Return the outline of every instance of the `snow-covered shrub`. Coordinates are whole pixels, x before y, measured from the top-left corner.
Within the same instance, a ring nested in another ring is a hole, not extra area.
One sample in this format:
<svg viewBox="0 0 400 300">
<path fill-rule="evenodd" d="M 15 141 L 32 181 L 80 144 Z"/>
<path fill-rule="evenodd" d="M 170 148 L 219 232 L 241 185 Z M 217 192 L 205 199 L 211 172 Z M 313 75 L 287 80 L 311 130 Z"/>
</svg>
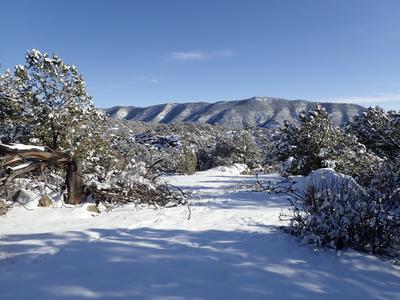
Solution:
<svg viewBox="0 0 400 300">
<path fill-rule="evenodd" d="M 315 109 L 308 112 L 303 112 L 299 114 L 299 125 L 290 124 L 286 122 L 280 130 L 279 139 L 276 146 L 276 154 L 279 160 L 286 161 L 291 158 L 289 173 L 303 175 L 307 175 L 313 170 L 325 167 L 333 168 L 338 171 L 355 177 L 364 184 L 368 182 L 377 167 L 382 162 L 379 158 L 372 154 L 367 152 L 366 148 L 363 144 L 359 143 L 356 137 L 350 133 L 346 133 L 341 129 L 334 126 L 326 110 L 322 106 L 318 105 Z"/>
<path fill-rule="evenodd" d="M 268 142 L 266 130 L 262 128 L 252 128 L 240 130 L 233 130 L 227 128 L 205 124 L 176 123 L 170 124 L 144 124 L 140 122 L 130 122 L 128 123 L 120 122 L 121 127 L 128 127 L 131 134 L 135 136 L 136 142 L 146 147 L 149 155 L 156 159 L 162 158 L 162 161 L 157 165 L 159 169 L 165 172 L 180 173 L 189 173 L 193 172 L 193 164 L 190 163 L 190 168 L 182 167 L 183 161 L 191 162 L 195 154 L 196 160 L 196 170 L 200 171 L 223 165 L 231 165 L 235 163 L 246 163 L 250 168 L 254 168 L 264 164 L 267 151 L 265 146 Z"/>
<path fill-rule="evenodd" d="M 369 185 L 369 194 L 375 198 L 380 199 L 380 201 L 389 207 L 400 208 L 400 157 L 397 157 L 390 160 L 386 160 L 382 165 L 376 172 L 373 177 Z"/>
<path fill-rule="evenodd" d="M 374 187 L 367 189 L 360 186 L 350 177 L 328 169 L 323 169 L 311 174 L 304 179 L 304 190 L 285 190 L 291 197 L 291 202 L 290 214 L 281 216 L 290 222 L 286 229 L 291 233 L 301 237 L 304 243 L 310 243 L 320 246 L 327 246 L 337 250 L 345 248 L 351 248 L 381 255 L 398 256 L 400 252 L 400 212 L 396 211 L 394 206 L 385 201 L 374 192 Z"/>
<path fill-rule="evenodd" d="M 213 160 L 207 163 L 212 165 L 212 167 L 221 166 L 229 166 L 238 163 L 244 163 L 251 169 L 257 168 L 263 163 L 265 155 L 257 145 L 253 136 L 246 130 L 234 131 L 228 132 L 225 136 L 221 137 L 217 140 L 213 149 L 211 149 L 209 155 L 205 156 L 203 152 L 201 158 L 209 157 Z M 203 162 L 203 166 L 208 164 Z"/>
<path fill-rule="evenodd" d="M 84 183 L 86 187 L 86 193 L 89 197 L 93 197 L 97 203 L 101 202 L 108 207 L 129 203 L 144 203 L 159 206 L 185 204 L 185 198 L 181 192 L 177 189 L 169 186 L 157 179 L 160 173 L 156 166 L 160 163 L 159 157 L 153 156 L 150 148 L 137 142 L 135 135 L 125 127 L 113 126 L 106 128 L 105 144 L 102 153 L 92 153 L 92 157 L 86 161 L 86 166 L 84 174 Z M 158 149 L 153 149 L 156 154 Z"/>
<path fill-rule="evenodd" d="M 348 231 L 355 232 L 355 228 L 350 227 L 360 223 L 361 215 L 358 213 L 362 208 L 358 200 L 365 197 L 363 190 L 354 182 L 351 177 L 338 175 L 332 170 L 326 169 L 322 172 L 312 173 L 303 181 L 304 186 L 299 185 L 304 189 L 296 188 L 296 197 L 291 198 L 290 231 L 295 234 L 301 236 L 304 242 L 310 242 L 319 245 L 327 245 L 339 249 L 349 246 L 349 242 L 352 238 Z"/>
<path fill-rule="evenodd" d="M 348 124 L 348 131 L 356 135 L 359 141 L 367 147 L 367 149 L 382 157 L 392 158 L 400 155 L 400 112 L 392 111 L 385 111 L 379 107 L 370 107 L 368 110 L 354 117 L 353 121 Z"/>
<path fill-rule="evenodd" d="M 160 181 L 154 175 L 149 167 L 143 162 L 139 162 L 132 159 L 127 164 L 119 167 L 115 167 L 110 170 L 99 180 L 98 174 L 88 174 L 85 176 L 86 190 L 87 195 L 93 197 L 97 203 L 101 203 L 110 208 L 114 205 L 121 205 L 129 203 L 136 203 L 152 205 L 157 207 L 164 206 L 173 206 L 182 204 L 186 204 L 185 195 L 178 189 Z"/>
</svg>

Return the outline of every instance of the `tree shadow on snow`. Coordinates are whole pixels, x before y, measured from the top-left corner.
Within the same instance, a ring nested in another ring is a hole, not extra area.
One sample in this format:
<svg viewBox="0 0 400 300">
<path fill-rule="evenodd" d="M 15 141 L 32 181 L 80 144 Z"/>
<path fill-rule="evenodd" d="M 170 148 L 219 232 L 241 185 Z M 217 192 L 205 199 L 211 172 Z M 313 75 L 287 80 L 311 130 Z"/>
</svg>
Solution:
<svg viewBox="0 0 400 300">
<path fill-rule="evenodd" d="M 208 231 L 162 230 L 141 228 L 132 230 L 122 229 L 116 230 L 94 229 L 83 232 L 69 232 L 58 234 L 7 235 L 2 237 L 0 249 L 10 257 L 0 260 L 0 299 L 338 299 L 400 299 L 400 270 L 375 258 L 348 251 L 340 257 L 299 246 L 293 238 L 275 230 L 264 234 L 245 232 Z"/>
<path fill-rule="evenodd" d="M 250 209 L 260 209 L 260 207 L 277 208 L 286 208 L 289 202 L 286 196 L 269 195 L 267 192 L 256 192 L 251 190 L 249 186 L 242 188 L 237 185 L 222 186 L 218 187 L 200 186 L 182 186 L 178 186 L 189 195 L 189 200 L 192 199 L 196 201 L 191 201 L 192 206 L 204 206 L 212 208 L 235 209 L 245 208 Z M 201 202 L 201 200 L 209 200 L 205 202 Z"/>
</svg>

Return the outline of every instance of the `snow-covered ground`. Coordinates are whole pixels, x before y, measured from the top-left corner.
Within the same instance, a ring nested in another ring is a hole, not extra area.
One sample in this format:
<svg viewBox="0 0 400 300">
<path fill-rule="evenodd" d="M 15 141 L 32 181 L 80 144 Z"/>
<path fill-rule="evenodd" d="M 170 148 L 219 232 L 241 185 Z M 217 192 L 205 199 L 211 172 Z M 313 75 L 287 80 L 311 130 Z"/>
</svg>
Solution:
<svg viewBox="0 0 400 300">
<path fill-rule="evenodd" d="M 219 168 L 189 176 L 169 176 L 168 181 L 192 193 L 191 217 L 188 221 L 188 209 L 184 207 L 162 209 L 136 208 L 132 205 L 95 216 L 86 210 L 86 206 L 75 207 L 37 208 L 31 211 L 17 206 L 5 217 L 0 217 L 0 299 L 232 299 L 400 299 L 400 268 L 381 261 L 374 257 L 353 251 L 342 252 L 337 254 L 300 245 L 296 239 L 277 230 L 280 212 L 285 210 L 287 204 L 284 199 L 260 193 L 249 192 L 245 186 L 254 183 L 254 177 L 240 175 L 241 168 Z M 280 180 L 275 175 L 263 179 Z"/>
</svg>

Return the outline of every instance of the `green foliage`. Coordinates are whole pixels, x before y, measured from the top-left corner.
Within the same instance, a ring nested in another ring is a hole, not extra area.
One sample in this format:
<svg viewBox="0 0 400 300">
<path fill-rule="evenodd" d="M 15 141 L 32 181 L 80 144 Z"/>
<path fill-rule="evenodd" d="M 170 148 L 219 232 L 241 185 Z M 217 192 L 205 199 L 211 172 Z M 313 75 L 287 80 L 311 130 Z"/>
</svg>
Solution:
<svg viewBox="0 0 400 300">
<path fill-rule="evenodd" d="M 75 134 L 79 132 L 82 126 L 95 115 L 95 109 L 91 97 L 87 94 L 83 78 L 74 66 L 64 63 L 58 56 L 54 55 L 43 54 L 35 49 L 27 52 L 25 66 L 18 65 L 15 70 L 14 75 L 20 82 L 20 86 L 18 86 L 18 96 L 25 105 L 27 113 L 27 122 L 31 122 L 32 126 L 32 136 L 38 138 L 44 144 L 54 149 L 66 150 L 71 148 Z"/>
<path fill-rule="evenodd" d="M 367 149 L 382 157 L 392 158 L 400 155 L 400 112 L 392 111 L 385 111 L 379 107 L 370 107 L 367 111 L 354 117 L 353 121 L 348 124 L 348 131 L 357 136 L 358 140 L 367 147 Z"/>
<path fill-rule="evenodd" d="M 216 142 L 215 149 L 213 155 L 214 162 L 214 166 L 225 165 L 231 165 L 235 163 L 242 163 L 247 164 L 250 168 L 254 168 L 261 164 L 263 156 L 260 150 L 257 146 L 255 142 L 253 137 L 246 131 L 238 131 L 240 132 L 235 132 L 228 136 L 220 139 Z"/>
<path fill-rule="evenodd" d="M 292 158 L 291 165 L 289 171 L 294 174 L 307 175 L 313 170 L 325 167 L 331 167 L 338 171 L 355 177 L 362 182 L 367 182 L 375 169 L 379 164 L 381 160 L 377 157 L 367 152 L 366 148 L 363 144 L 359 143 L 356 137 L 350 133 L 346 133 L 340 128 L 334 127 L 328 114 L 322 106 L 318 105 L 314 110 L 300 113 L 298 126 L 286 122 L 281 129 L 279 142 L 277 144 L 277 155 L 279 160 L 285 160 Z"/>
<path fill-rule="evenodd" d="M 21 140 L 17 133 L 24 132 L 20 136 L 25 141 L 47 146 L 55 150 L 67 151 L 76 157 L 83 158 L 100 150 L 105 146 L 103 142 L 106 117 L 101 115 L 96 111 L 91 97 L 87 94 L 84 79 L 74 66 L 65 63 L 56 55 L 43 54 L 37 50 L 27 51 L 25 66 L 17 65 L 13 74 L 8 71 L 0 77 L 0 99 L 1 103 L 0 120 L 5 127 L 10 141 Z"/>
<path fill-rule="evenodd" d="M 183 147 L 180 155 L 177 156 L 178 160 L 177 159 L 177 164 L 175 168 L 176 169 L 175 171 L 179 173 L 186 174 L 193 174 L 196 172 L 197 160 L 196 155 L 190 145 L 183 145 Z"/>
<path fill-rule="evenodd" d="M 24 107 L 19 99 L 15 88 L 18 84 L 17 80 L 8 69 L 4 74 L 0 74 L 0 137 L 3 142 L 13 142 L 21 139 L 24 133 L 23 126 L 21 126 L 21 122 L 23 117 Z"/>
<path fill-rule="evenodd" d="M 367 192 L 355 183 L 353 179 L 344 177 L 337 173 L 331 173 L 335 178 L 329 182 L 322 176 L 318 185 L 309 185 L 304 193 L 291 200 L 290 214 L 283 217 L 289 217 L 289 232 L 301 237 L 304 243 L 311 243 L 320 246 L 327 246 L 339 250 L 346 248 L 351 248 L 376 254 L 393 257 L 399 257 L 400 237 L 400 214 L 395 210 L 399 208 L 378 195 L 376 186 L 371 185 Z"/>
</svg>

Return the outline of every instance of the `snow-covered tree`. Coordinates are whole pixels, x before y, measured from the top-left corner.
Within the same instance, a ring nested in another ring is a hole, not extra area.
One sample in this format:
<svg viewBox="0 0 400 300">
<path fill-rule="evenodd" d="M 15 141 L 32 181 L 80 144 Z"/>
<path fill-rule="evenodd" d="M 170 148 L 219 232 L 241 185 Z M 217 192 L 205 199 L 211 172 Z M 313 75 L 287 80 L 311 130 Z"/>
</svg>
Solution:
<svg viewBox="0 0 400 300">
<path fill-rule="evenodd" d="M 329 115 L 323 106 L 317 105 L 315 109 L 307 112 L 301 112 L 299 115 L 299 125 L 290 124 L 286 122 L 280 131 L 279 140 L 277 143 L 277 155 L 280 160 L 284 161 L 291 158 L 291 163 L 289 171 L 294 174 L 307 175 L 313 170 L 325 167 L 330 167 L 340 172 L 363 179 L 364 180 L 370 177 L 376 167 L 380 162 L 379 158 L 367 152 L 366 148 L 363 144 L 359 143 L 356 137 L 350 133 L 346 133 L 341 129 L 333 125 Z"/>
<path fill-rule="evenodd" d="M 84 80 L 82 76 L 77 70 L 75 66 L 67 64 L 56 55 L 44 54 L 34 49 L 27 52 L 26 57 L 26 62 L 24 66 L 20 65 L 16 66 L 14 75 L 20 84 L 16 87 L 17 89 L 16 94 L 25 109 L 25 124 L 31 125 L 31 137 L 38 139 L 40 144 L 46 145 L 53 149 L 64 150 L 68 150 L 73 153 L 79 148 L 79 141 L 89 137 L 94 134 L 88 124 L 98 123 L 101 119 L 94 106 L 92 99 L 87 93 Z"/>
<path fill-rule="evenodd" d="M 349 132 L 355 134 L 361 143 L 363 143 L 370 150 L 382 157 L 386 157 L 390 158 L 400 155 L 400 112 L 392 111 L 386 111 L 379 107 L 370 107 L 368 110 L 354 117 L 353 121 L 349 123 L 348 128 Z"/>
<path fill-rule="evenodd" d="M 5 142 L 14 142 L 21 138 L 21 134 L 23 133 L 24 129 L 21 123 L 23 116 L 23 111 L 24 107 L 20 101 L 18 96 L 16 87 L 19 83 L 18 81 L 8 69 L 4 74 L 0 74 L 0 139 Z"/>
</svg>

